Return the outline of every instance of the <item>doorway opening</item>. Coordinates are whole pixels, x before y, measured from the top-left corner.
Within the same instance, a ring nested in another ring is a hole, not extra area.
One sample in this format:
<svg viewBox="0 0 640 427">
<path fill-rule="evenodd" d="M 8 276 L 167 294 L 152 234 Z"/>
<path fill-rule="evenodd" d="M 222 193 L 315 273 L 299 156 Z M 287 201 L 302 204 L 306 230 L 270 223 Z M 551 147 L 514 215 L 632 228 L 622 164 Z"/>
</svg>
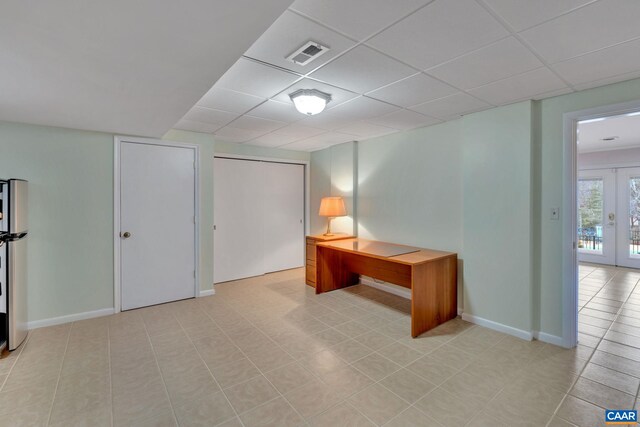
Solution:
<svg viewBox="0 0 640 427">
<path fill-rule="evenodd" d="M 565 139 L 565 195 L 563 199 L 563 207 L 568 214 L 563 221 L 565 249 L 563 253 L 564 286 L 563 291 L 563 343 L 567 348 L 577 345 L 579 331 L 582 339 L 588 338 L 582 333 L 595 330 L 587 322 L 592 318 L 598 322 L 613 315 L 610 310 L 617 310 L 625 296 L 615 290 L 605 287 L 590 286 L 583 273 L 594 266 L 604 269 L 620 267 L 640 269 L 640 101 L 568 113 L 564 117 Z M 618 279 L 623 280 L 623 274 L 618 274 Z"/>
</svg>

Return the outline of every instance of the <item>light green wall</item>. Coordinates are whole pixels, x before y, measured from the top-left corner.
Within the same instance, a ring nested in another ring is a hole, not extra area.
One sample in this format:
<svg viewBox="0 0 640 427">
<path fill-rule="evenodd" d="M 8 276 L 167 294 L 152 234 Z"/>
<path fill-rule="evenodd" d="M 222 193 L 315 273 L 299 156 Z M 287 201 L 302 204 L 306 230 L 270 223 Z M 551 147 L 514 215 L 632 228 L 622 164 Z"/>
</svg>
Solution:
<svg viewBox="0 0 640 427">
<path fill-rule="evenodd" d="M 465 312 L 518 329 L 542 332 L 559 338 L 562 334 L 562 222 L 549 219 L 550 208 L 563 205 L 563 113 L 640 99 L 640 79 L 537 101 L 519 103 L 469 115 L 447 123 L 357 143 L 357 173 L 359 182 L 357 202 L 360 235 L 376 239 L 458 251 L 463 262 Z M 312 166 L 330 171 L 335 161 L 324 150 L 312 153 Z M 312 198 L 320 193 L 312 180 Z M 329 183 L 318 184 L 326 189 Z"/>
<path fill-rule="evenodd" d="M 532 184 L 531 168 L 532 142 L 531 102 L 525 102 L 465 116 L 460 122 L 463 134 L 463 207 L 464 313 L 527 331 L 532 331 L 532 251 L 531 214 Z"/>
<path fill-rule="evenodd" d="M 360 237 L 460 252 L 462 248 L 462 193 L 461 144 L 457 121 L 392 135 L 358 143 L 358 233 Z"/>
<path fill-rule="evenodd" d="M 0 177 L 28 179 L 29 185 L 28 297 L 28 320 L 36 320 L 95 310 L 113 306 L 113 136 L 108 134 L 39 126 L 0 122 Z"/>
<path fill-rule="evenodd" d="M 0 178 L 22 178 L 30 181 L 29 212 L 30 230 L 28 252 L 29 296 L 29 322 L 113 307 L 113 135 L 102 133 L 24 124 L 0 122 Z M 213 257 L 213 157 L 216 152 L 292 159 L 309 160 L 309 154 L 284 150 L 275 150 L 214 142 L 211 135 L 180 131 L 170 131 L 163 139 L 199 145 L 200 155 L 200 289 L 211 289 L 213 281 L 212 261 Z"/>
</svg>

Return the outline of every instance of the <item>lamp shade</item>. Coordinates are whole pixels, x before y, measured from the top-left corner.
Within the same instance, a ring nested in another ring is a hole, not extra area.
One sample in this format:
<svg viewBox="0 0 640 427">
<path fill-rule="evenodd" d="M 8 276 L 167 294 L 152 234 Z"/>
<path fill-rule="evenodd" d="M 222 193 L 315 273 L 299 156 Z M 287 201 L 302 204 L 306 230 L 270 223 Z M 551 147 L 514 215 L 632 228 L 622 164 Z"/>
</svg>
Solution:
<svg viewBox="0 0 640 427">
<path fill-rule="evenodd" d="M 345 205 L 344 201 L 342 197 L 326 197 L 322 198 L 319 210 L 319 216 L 332 217 L 346 216 L 347 214 Z"/>
</svg>

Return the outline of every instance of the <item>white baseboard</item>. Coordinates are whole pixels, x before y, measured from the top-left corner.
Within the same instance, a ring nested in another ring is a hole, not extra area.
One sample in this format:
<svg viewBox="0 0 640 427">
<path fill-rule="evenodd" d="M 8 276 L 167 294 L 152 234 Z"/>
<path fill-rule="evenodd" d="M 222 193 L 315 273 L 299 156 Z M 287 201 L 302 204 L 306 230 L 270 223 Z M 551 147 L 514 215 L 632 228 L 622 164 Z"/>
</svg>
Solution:
<svg viewBox="0 0 640 427">
<path fill-rule="evenodd" d="M 526 340 L 531 341 L 533 338 L 533 333 L 502 324 L 497 322 L 486 319 L 476 316 L 465 313 L 462 314 L 462 319 L 469 322 L 500 332 L 520 338 Z"/>
<path fill-rule="evenodd" d="M 395 285 L 389 284 L 385 282 L 380 283 L 371 278 L 367 277 L 361 276 L 360 281 L 361 284 L 368 286 L 390 293 L 411 300 L 411 290 Z"/>
<path fill-rule="evenodd" d="M 41 320 L 31 321 L 27 323 L 27 327 L 29 330 L 34 329 L 62 324 L 77 321 L 111 315 L 115 313 L 114 308 L 106 308 L 87 312 L 79 313 Z"/>
<path fill-rule="evenodd" d="M 200 290 L 199 294 L 199 298 L 200 297 L 210 296 L 215 294 L 215 290 L 213 287 L 212 289 Z"/>
<path fill-rule="evenodd" d="M 556 336 L 542 332 L 538 331 L 534 331 L 533 333 L 533 337 L 538 340 L 547 343 L 563 347 L 565 347 L 565 345 L 564 341 L 562 337 Z"/>
</svg>

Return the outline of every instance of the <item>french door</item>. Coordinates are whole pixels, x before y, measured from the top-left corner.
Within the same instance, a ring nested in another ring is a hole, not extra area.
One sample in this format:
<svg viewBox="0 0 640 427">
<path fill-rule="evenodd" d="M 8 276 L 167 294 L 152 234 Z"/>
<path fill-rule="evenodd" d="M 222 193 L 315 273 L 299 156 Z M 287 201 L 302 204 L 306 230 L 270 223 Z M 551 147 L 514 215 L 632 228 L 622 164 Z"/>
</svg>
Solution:
<svg viewBox="0 0 640 427">
<path fill-rule="evenodd" d="M 578 188 L 578 248 L 580 261 L 636 268 L 640 268 L 640 168 L 617 168 L 582 171 L 579 173 Z"/>
</svg>

